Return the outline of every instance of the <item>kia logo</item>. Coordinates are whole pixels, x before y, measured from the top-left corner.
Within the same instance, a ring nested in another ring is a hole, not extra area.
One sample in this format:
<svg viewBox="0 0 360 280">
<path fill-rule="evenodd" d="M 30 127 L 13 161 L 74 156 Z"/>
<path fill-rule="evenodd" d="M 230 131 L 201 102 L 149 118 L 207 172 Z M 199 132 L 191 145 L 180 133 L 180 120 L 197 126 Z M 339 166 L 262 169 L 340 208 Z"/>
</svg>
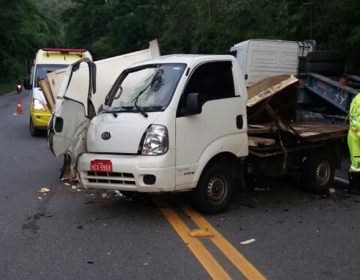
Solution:
<svg viewBox="0 0 360 280">
<path fill-rule="evenodd" d="M 106 132 L 108 131 L 104 132 L 101 134 L 102 139 L 107 140 L 108 140 L 112 137 L 111 136 L 110 132 Z"/>
</svg>

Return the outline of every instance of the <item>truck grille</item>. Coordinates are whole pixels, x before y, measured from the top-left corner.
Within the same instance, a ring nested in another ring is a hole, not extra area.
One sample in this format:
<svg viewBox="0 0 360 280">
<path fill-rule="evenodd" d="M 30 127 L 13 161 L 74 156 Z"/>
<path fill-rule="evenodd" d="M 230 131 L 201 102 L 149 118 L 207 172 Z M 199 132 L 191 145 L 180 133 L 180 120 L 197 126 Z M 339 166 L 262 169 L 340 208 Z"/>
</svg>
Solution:
<svg viewBox="0 0 360 280">
<path fill-rule="evenodd" d="M 90 183 L 97 183 L 112 184 L 131 185 L 135 185 L 135 179 L 133 174 L 129 173 L 114 172 L 104 173 L 100 173 L 91 171 L 87 171 L 87 176 L 85 176 L 85 179 Z"/>
</svg>

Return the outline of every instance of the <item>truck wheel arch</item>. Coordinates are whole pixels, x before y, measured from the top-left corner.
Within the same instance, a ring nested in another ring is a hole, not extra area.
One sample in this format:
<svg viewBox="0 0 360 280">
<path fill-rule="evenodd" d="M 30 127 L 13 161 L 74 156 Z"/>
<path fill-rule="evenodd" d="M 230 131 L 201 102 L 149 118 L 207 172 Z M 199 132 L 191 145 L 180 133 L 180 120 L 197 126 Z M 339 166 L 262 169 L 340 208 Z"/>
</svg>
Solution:
<svg viewBox="0 0 360 280">
<path fill-rule="evenodd" d="M 223 153 L 213 157 L 203 169 L 196 188 L 192 192 L 192 201 L 195 208 L 204 213 L 209 214 L 217 214 L 223 212 L 230 204 L 233 192 L 235 180 L 234 174 L 236 165 L 235 156 L 229 153 Z"/>
<path fill-rule="evenodd" d="M 196 187 L 192 192 L 192 199 L 194 207 L 200 211 L 207 214 L 215 214 L 223 212 L 227 208 L 231 201 L 235 181 L 236 161 L 236 157 L 230 153 L 222 153 L 213 157 L 205 166 L 202 171 Z"/>
<path fill-rule="evenodd" d="M 214 155 L 209 159 L 205 161 L 200 161 L 199 167 L 196 172 L 194 177 L 194 181 L 198 182 L 201 176 L 207 168 L 212 165 L 225 165 L 229 168 L 231 168 L 231 174 L 234 178 L 236 170 L 236 162 L 238 158 L 233 154 L 229 152 L 222 152 L 215 155 Z"/>
</svg>

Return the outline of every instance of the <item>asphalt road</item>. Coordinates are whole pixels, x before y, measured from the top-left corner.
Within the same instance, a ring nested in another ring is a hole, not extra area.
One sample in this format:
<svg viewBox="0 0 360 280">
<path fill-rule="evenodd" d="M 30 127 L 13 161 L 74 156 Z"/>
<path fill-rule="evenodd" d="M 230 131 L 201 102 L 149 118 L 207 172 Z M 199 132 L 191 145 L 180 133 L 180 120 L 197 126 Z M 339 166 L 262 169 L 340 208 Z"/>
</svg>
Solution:
<svg viewBox="0 0 360 280">
<path fill-rule="evenodd" d="M 209 279 L 208 267 L 192 253 L 190 244 L 182 239 L 152 197 L 142 196 L 131 199 L 121 199 L 112 193 L 78 190 L 58 180 L 62 160 L 54 157 L 48 149 L 46 137 L 32 138 L 29 131 L 28 93 L 19 94 L 11 93 L 0 97 L 0 279 Z M 289 179 L 258 187 L 253 193 L 238 194 L 228 212 L 215 216 L 204 217 L 239 252 L 259 271 L 268 279 L 360 279 L 360 197 L 347 195 L 345 191 L 346 185 L 338 182 L 334 184 L 335 193 L 327 196 L 320 196 L 306 193 Z M 246 278 L 232 265 L 207 237 L 199 237 L 201 241 L 233 280 Z M 172 195 L 154 199 L 168 203 L 173 211 L 192 229 L 198 228 L 180 206 L 187 201 L 185 195 Z M 17 98 L 21 97 L 24 113 L 20 115 L 15 114 Z M 49 192 L 43 193 L 39 192 L 42 187 L 48 188 Z M 338 176 L 344 176 L 344 172 L 339 172 Z M 247 244 L 240 243 L 253 239 Z"/>
</svg>

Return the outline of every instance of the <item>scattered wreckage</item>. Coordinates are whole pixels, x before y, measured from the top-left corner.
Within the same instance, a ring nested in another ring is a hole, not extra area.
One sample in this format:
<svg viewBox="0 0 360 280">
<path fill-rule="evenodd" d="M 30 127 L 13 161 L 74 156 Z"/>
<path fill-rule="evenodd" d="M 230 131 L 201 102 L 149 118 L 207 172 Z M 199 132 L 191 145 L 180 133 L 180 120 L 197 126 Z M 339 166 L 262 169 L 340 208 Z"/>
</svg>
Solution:
<svg viewBox="0 0 360 280">
<path fill-rule="evenodd" d="M 82 60 L 68 68 L 59 92 L 48 129 L 50 148 L 56 156 L 65 155 L 70 172 L 69 179 L 78 179 L 86 188 L 109 189 L 127 192 L 168 192 L 191 191 L 194 206 L 202 212 L 213 214 L 224 211 L 230 202 L 237 179 L 247 178 L 247 182 L 260 176 L 273 177 L 300 174 L 306 187 L 312 191 L 323 192 L 328 190 L 333 181 L 335 168 L 340 168 L 342 144 L 348 128 L 346 124 L 329 124 L 322 122 L 305 122 L 297 119 L 297 79 L 290 75 L 273 76 L 253 85 L 247 89 L 239 64 L 234 57 L 227 55 L 174 55 L 161 57 L 151 56 L 155 52 L 147 51 L 151 59 L 133 64 L 140 53 L 133 53 L 130 59 L 116 68 L 118 77 L 112 73 L 112 85 L 101 86 L 114 69 L 110 64 L 99 69 L 100 63 Z"/>
</svg>

